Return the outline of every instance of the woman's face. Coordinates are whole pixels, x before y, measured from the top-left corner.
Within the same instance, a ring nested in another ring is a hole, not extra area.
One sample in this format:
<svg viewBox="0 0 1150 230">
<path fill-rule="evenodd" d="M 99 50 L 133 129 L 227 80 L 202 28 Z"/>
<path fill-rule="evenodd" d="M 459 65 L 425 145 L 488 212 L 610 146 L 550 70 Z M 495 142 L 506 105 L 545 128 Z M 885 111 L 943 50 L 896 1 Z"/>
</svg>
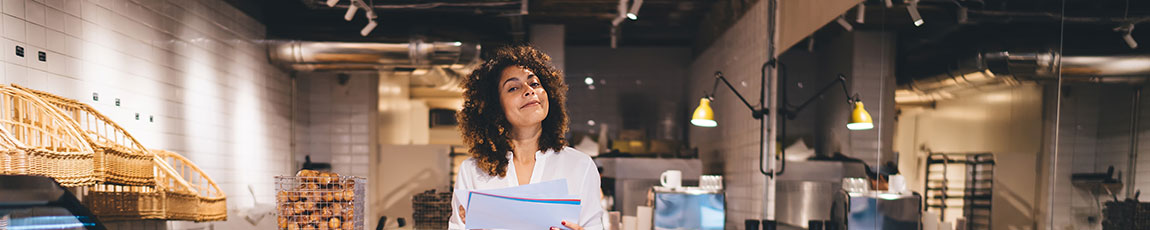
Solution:
<svg viewBox="0 0 1150 230">
<path fill-rule="evenodd" d="M 503 107 L 506 118 L 513 127 L 527 127 L 539 125 L 547 116 L 549 107 L 547 93 L 544 89 L 538 77 L 531 71 L 519 66 L 512 66 L 503 70 L 499 83 L 500 100 Z"/>
</svg>

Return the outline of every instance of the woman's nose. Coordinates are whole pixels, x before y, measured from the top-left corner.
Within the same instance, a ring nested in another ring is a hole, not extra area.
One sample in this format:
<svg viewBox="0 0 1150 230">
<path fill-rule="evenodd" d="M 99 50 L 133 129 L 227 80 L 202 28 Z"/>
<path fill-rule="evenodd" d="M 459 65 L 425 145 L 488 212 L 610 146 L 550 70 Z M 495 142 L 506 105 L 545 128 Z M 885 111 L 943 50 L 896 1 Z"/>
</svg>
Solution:
<svg viewBox="0 0 1150 230">
<path fill-rule="evenodd" d="M 528 84 L 524 84 L 525 94 L 522 96 L 531 96 L 535 94 L 535 89 Z"/>
</svg>

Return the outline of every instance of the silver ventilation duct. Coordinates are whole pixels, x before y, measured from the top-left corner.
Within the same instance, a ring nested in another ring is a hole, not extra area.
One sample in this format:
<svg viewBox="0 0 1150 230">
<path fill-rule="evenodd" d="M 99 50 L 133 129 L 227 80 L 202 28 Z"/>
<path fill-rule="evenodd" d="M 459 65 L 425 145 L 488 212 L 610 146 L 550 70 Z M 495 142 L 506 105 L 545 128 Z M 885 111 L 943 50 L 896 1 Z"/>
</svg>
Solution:
<svg viewBox="0 0 1150 230">
<path fill-rule="evenodd" d="M 1138 84 L 1146 82 L 1150 76 L 1150 54 L 1126 55 L 1080 55 L 1064 56 L 1052 51 L 1028 52 L 1015 52 L 1004 51 L 981 54 L 974 58 L 958 64 L 957 68 L 950 70 L 947 74 L 915 80 L 907 84 L 900 85 L 896 91 L 896 101 L 901 104 L 927 102 L 952 97 L 961 90 L 1001 87 L 1011 87 L 1022 82 L 1041 82 L 1058 80 L 1060 70 L 1063 81 L 1129 84 Z"/>
<path fill-rule="evenodd" d="M 407 43 L 373 43 L 339 42 L 285 41 L 271 42 L 268 47 L 269 58 L 273 63 L 296 70 L 307 71 L 385 70 L 411 71 L 418 75 L 429 71 L 434 68 L 450 69 L 458 71 L 468 71 L 471 67 L 479 62 L 480 46 L 476 44 L 457 42 L 424 42 L 420 40 L 414 40 Z"/>
</svg>

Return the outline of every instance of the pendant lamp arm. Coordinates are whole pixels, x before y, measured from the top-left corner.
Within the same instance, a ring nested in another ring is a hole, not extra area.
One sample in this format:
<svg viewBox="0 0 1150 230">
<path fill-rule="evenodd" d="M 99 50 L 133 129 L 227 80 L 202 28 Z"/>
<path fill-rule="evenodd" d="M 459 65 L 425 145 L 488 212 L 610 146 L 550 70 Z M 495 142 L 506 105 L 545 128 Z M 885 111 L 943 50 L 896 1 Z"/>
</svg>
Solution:
<svg viewBox="0 0 1150 230">
<path fill-rule="evenodd" d="M 760 108 L 756 108 L 749 103 L 729 82 L 723 75 L 721 71 L 716 71 L 714 84 L 710 95 L 708 95 L 708 98 L 713 100 L 714 95 L 717 91 L 718 84 L 720 81 L 724 83 L 752 112 L 752 116 L 756 119 L 761 119 L 767 110 Z"/>
<path fill-rule="evenodd" d="M 840 85 L 843 91 L 847 98 L 848 105 L 852 104 L 860 99 L 857 94 L 853 96 L 850 93 L 846 85 L 846 77 L 842 74 L 838 74 L 837 79 L 820 89 L 816 94 L 809 98 L 799 105 L 792 108 L 785 109 L 781 112 L 789 119 L 794 119 L 798 112 L 799 112 L 809 105 L 816 99 L 820 96 L 825 93 L 832 88 L 837 84 Z"/>
</svg>

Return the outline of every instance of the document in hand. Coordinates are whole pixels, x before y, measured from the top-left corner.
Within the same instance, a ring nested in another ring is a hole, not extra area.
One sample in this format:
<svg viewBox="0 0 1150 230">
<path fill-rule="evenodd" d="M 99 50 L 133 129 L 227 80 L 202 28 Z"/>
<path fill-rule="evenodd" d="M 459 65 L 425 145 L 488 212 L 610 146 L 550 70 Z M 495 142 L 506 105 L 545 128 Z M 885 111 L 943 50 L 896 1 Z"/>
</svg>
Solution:
<svg viewBox="0 0 1150 230">
<path fill-rule="evenodd" d="M 548 229 L 553 226 L 560 226 L 561 221 L 578 221 L 581 209 L 579 195 L 568 195 L 565 180 L 555 180 L 539 183 L 502 189 L 473 191 L 468 192 L 466 204 L 467 215 L 466 229 Z"/>
</svg>

